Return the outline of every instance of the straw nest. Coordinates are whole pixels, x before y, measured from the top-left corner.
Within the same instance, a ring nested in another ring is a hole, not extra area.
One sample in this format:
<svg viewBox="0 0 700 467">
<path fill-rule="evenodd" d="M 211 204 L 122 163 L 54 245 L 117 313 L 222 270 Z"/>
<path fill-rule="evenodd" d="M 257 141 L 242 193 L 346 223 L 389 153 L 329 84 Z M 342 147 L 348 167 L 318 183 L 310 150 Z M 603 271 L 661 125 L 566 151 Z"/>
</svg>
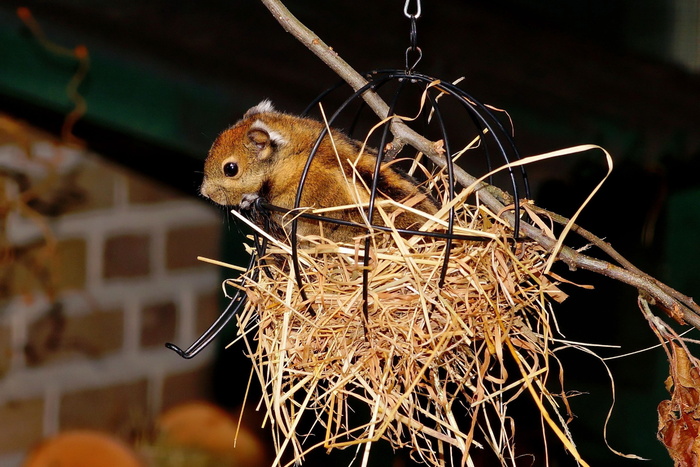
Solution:
<svg viewBox="0 0 700 467">
<path fill-rule="evenodd" d="M 404 237 L 394 232 L 372 231 L 369 265 L 364 266 L 364 238 L 351 245 L 340 245 L 315 237 L 304 238 L 299 250 L 304 295 L 300 291 L 293 273 L 289 244 L 277 241 L 259 261 L 256 281 L 248 274 L 236 284 L 247 292 L 248 302 L 244 312 L 238 316 L 241 335 L 253 359 L 255 372 L 264 390 L 263 401 L 273 431 L 278 455 L 276 464 L 300 462 L 308 450 L 355 447 L 365 466 L 373 440 L 388 439 L 394 447 L 410 447 L 412 456 L 430 465 L 472 465 L 470 449 L 488 444 L 504 463 L 512 454 L 515 425 L 506 409 L 509 401 L 528 391 L 548 421 L 560 402 L 544 388 L 551 355 L 549 299 L 563 300 L 563 294 L 544 273 L 548 255 L 536 242 L 513 240 L 512 230 L 496 215 L 478 203 L 478 196 L 472 204 L 457 203 L 454 232 L 460 235 L 447 253 L 445 239 L 418 236 Z M 445 231 L 447 209 L 428 217 L 422 231 Z M 306 439 L 309 419 L 322 426 L 323 438 Z M 367 308 L 363 307 L 363 272 L 366 268 L 368 280 Z M 450 254 L 443 284 L 440 280 L 445 254 Z"/>
</svg>

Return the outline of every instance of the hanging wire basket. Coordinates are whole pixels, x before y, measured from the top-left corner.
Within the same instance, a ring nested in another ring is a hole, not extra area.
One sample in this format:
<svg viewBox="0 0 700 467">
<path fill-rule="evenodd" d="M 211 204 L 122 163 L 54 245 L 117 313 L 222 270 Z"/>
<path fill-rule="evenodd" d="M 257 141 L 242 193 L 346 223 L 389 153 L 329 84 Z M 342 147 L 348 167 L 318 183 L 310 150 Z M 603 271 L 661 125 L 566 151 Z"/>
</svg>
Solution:
<svg viewBox="0 0 700 467">
<path fill-rule="evenodd" d="M 345 222 L 364 232 L 348 244 L 319 237 L 299 238 L 296 226 L 302 219 L 326 224 L 340 221 L 300 205 L 309 167 L 323 139 L 331 135 L 322 129 L 301 177 L 295 206 L 290 211 L 258 200 L 256 211 L 286 214 L 285 238 L 276 237 L 241 213 L 234 213 L 254 230 L 248 271 L 235 281 L 236 293 L 220 319 L 186 351 L 167 344 L 188 359 L 210 342 L 234 315 L 258 379 L 264 390 L 263 399 L 273 430 L 278 464 L 299 462 L 310 449 L 362 447 L 366 460 L 373 441 L 386 438 L 394 447 L 408 447 L 416 458 L 430 465 L 471 465 L 473 448 L 488 444 L 503 464 L 514 457 L 514 424 L 509 420 L 508 403 L 526 391 L 538 400 L 543 417 L 559 420 L 565 445 L 572 447 L 560 416 L 559 401 L 545 389 L 552 354 L 550 300 L 562 301 L 565 296 L 544 272 L 549 253 L 536 242 L 518 237 L 518 225 L 511 226 L 479 202 L 479 193 L 486 185 L 458 186 L 453 173 L 454 163 L 488 175 L 490 185 L 501 183 L 512 195 L 498 191 L 518 223 L 536 214 L 526 208 L 529 189 L 524 165 L 513 169 L 508 164 L 519 159 L 506 114 L 482 104 L 455 85 L 409 71 L 386 70 L 367 73 L 368 84 L 354 93 L 339 85 L 323 93 L 305 110 L 305 116 L 314 113 L 330 127 L 342 129 L 377 149 L 377 168 L 394 158 L 436 198 L 441 208 L 416 229 L 397 229 L 378 201 L 377 180 L 367 186 L 371 201 L 356 208 L 366 210 L 366 219 L 383 219 L 374 225 Z M 366 92 L 378 92 L 389 103 L 390 113 L 420 134 L 443 145 L 444 164 L 434 164 L 421 154 L 393 153 L 389 119 L 379 120 L 361 99 Z M 304 444 L 303 420 L 310 416 L 325 429 L 322 441 Z"/>
<path fill-rule="evenodd" d="M 391 92 L 390 115 L 400 115 L 401 99 L 412 94 L 413 112 L 418 111 L 418 115 L 404 120 L 414 120 L 420 133 L 427 137 L 434 133 L 442 144 L 446 155 L 441 176 L 445 179 L 441 188 L 452 205 L 447 212 L 447 226 L 433 231 L 419 231 L 393 228 L 383 225 L 372 225 L 371 230 L 389 232 L 396 229 L 399 233 L 446 239 L 447 252 L 455 239 L 476 240 L 479 234 L 465 236 L 454 232 L 455 209 L 459 203 L 454 203 L 456 183 L 453 168 L 458 155 L 470 169 L 470 173 L 493 172 L 494 166 L 503 166 L 509 188 L 508 192 L 498 190 L 499 196 L 505 197 L 515 214 L 513 238 L 518 231 L 522 212 L 521 197 L 530 198 L 530 190 L 525 167 L 511 168 L 506 165 L 521 158 L 509 132 L 494 112 L 455 85 L 424 75 L 402 70 L 380 70 L 367 73 L 368 83 L 341 102 L 330 118 L 325 119 L 329 127 L 348 128 L 347 133 L 351 136 L 358 132 L 358 122 L 363 122 L 365 132 L 378 124 L 368 125 L 372 118 L 378 120 L 361 98 L 366 92 Z M 210 343 L 244 304 L 244 294 L 238 293 L 216 322 L 185 351 L 172 343 L 165 344 L 184 358 L 192 358 Z M 296 271 L 300 270 L 297 251 L 298 240 L 296 234 L 299 218 L 363 228 L 367 226 L 308 212 L 297 213 L 290 222 L 292 260 Z M 309 167 L 321 142 L 327 135 L 327 130 L 321 130 L 317 143 L 311 151 L 299 185 L 297 200 L 293 210 L 286 209 L 266 203 L 264 199 L 259 199 L 256 207 L 258 211 L 289 213 L 298 210 Z M 458 122 L 454 131 L 459 137 L 459 143 L 454 142 L 449 131 L 450 123 L 445 121 L 445 112 L 440 109 L 446 95 L 457 102 L 464 115 L 457 116 Z M 390 128 L 390 120 L 385 119 L 373 133 L 381 136 L 376 145 L 378 149 L 377 166 L 396 156 L 388 155 Z M 343 82 L 321 93 L 301 114 L 307 116 L 324 108 L 328 111 L 330 98 L 347 88 Z M 254 231 L 256 254 L 252 256 L 246 269 L 251 272 L 267 249 L 267 237 Z M 376 181 L 370 188 L 371 200 L 367 208 L 368 218 L 372 218 L 377 189 Z M 440 280 L 444 281 L 449 254 L 444 254 Z M 493 189 L 496 183 L 493 175 L 488 177 L 488 188 Z M 303 289 L 302 279 L 296 273 L 298 288 Z M 430 104 L 421 108 L 421 99 L 427 99 Z M 456 153 L 453 147 L 461 147 Z M 468 157 L 461 156 L 468 152 Z"/>
</svg>

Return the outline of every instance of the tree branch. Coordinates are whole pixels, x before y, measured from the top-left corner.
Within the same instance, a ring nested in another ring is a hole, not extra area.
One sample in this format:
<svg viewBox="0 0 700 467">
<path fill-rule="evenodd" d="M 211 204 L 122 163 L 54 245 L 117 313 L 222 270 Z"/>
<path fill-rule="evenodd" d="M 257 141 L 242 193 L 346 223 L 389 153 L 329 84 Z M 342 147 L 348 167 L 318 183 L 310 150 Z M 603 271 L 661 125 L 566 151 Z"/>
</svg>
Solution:
<svg viewBox="0 0 700 467">
<path fill-rule="evenodd" d="M 700 330 L 700 308 L 691 297 L 687 297 L 643 272 L 626 260 L 609 245 L 600 238 L 578 226 L 573 226 L 573 230 L 611 256 L 620 266 L 581 253 L 564 245 L 556 254 L 558 258 L 568 265 L 571 270 L 579 268 L 592 271 L 635 287 L 645 299 L 661 308 L 671 317 L 682 323 L 686 322 Z M 308 48 L 356 91 L 366 85 L 367 81 L 314 33 L 304 25 L 278 0 L 261 0 L 285 30 L 291 34 Z M 464 187 L 475 185 L 482 203 L 494 212 L 498 212 L 512 226 L 516 225 L 514 213 L 505 209 L 505 202 L 510 197 L 499 189 L 482 182 L 456 165 L 453 170 L 457 181 Z M 428 140 L 410 128 L 398 119 L 394 119 L 391 129 L 398 147 L 408 144 L 426 155 L 439 167 L 445 167 L 448 162 L 435 143 Z M 557 242 L 535 226 L 521 221 L 519 233 L 537 242 L 552 253 Z M 368 91 L 362 95 L 366 103 L 381 119 L 387 118 L 389 107 L 378 94 Z M 557 223 L 563 218 L 552 213 L 548 213 Z M 535 207 L 539 212 L 546 212 Z"/>
</svg>

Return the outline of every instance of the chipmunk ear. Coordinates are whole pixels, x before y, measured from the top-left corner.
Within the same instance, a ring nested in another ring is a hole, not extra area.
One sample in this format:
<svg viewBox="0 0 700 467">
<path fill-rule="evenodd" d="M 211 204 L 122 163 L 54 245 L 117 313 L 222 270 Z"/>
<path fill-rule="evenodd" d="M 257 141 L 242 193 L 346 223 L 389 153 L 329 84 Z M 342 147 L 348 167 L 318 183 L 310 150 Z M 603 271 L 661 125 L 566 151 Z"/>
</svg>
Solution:
<svg viewBox="0 0 700 467">
<path fill-rule="evenodd" d="M 287 140 L 278 132 L 273 130 L 259 120 L 256 120 L 251 126 L 247 134 L 250 145 L 255 152 L 258 160 L 265 160 L 270 158 L 277 149 L 287 143 Z"/>
</svg>

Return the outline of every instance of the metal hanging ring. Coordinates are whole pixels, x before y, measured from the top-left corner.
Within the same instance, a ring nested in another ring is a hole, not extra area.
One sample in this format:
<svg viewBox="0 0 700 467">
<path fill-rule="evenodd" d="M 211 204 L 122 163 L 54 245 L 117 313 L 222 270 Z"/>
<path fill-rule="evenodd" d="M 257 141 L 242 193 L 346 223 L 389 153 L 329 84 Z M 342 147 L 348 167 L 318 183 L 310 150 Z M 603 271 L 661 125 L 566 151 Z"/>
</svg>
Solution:
<svg viewBox="0 0 700 467">
<path fill-rule="evenodd" d="M 422 51 L 420 47 L 410 47 L 406 49 L 406 73 L 408 74 L 412 73 L 415 68 L 420 61 L 422 57 Z M 413 62 L 409 67 L 410 60 L 410 56 L 411 52 L 417 52 L 417 58 Z"/>
<path fill-rule="evenodd" d="M 411 17 L 410 20 L 411 20 L 410 39 L 410 48 L 413 50 L 417 49 L 417 34 L 416 17 Z"/>
<path fill-rule="evenodd" d="M 412 13 L 414 14 L 409 13 L 409 5 L 410 7 L 411 0 L 406 0 L 404 8 L 404 15 L 408 18 L 419 18 L 421 15 L 422 9 L 420 0 L 416 0 L 416 4 L 415 13 Z"/>
<path fill-rule="evenodd" d="M 412 73 L 422 57 L 422 51 L 417 45 L 417 18 L 420 13 L 420 2 L 418 2 L 417 14 L 409 16 L 410 22 L 410 45 L 406 51 L 406 67 L 405 69 L 406 73 Z M 417 58 L 411 64 L 410 54 L 417 54 Z M 405 13 L 407 12 L 410 0 L 406 2 Z"/>
</svg>

